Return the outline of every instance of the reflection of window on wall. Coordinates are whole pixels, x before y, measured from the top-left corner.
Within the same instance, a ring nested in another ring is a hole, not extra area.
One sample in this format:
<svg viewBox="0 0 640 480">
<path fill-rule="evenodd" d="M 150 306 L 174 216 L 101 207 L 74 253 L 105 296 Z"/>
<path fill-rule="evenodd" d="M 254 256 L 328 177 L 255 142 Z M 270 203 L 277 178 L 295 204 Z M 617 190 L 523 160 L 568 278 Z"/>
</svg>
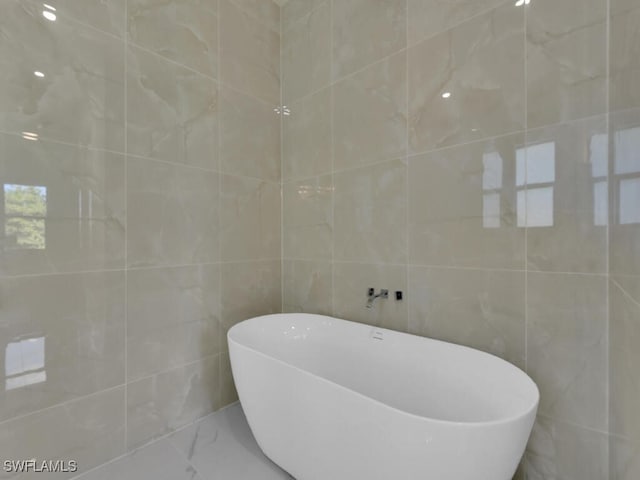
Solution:
<svg viewBox="0 0 640 480">
<path fill-rule="evenodd" d="M 590 162 L 592 171 L 593 185 L 593 205 L 594 225 L 599 226 L 606 226 L 608 223 L 608 186 L 607 182 L 608 168 L 608 136 L 605 134 L 596 134 L 591 137 L 590 146 Z"/>
<path fill-rule="evenodd" d="M 4 184 L 4 226 L 7 248 L 32 249 L 46 249 L 45 230 L 45 221 L 47 206 L 47 191 L 45 186 L 20 185 L 16 184 Z"/>
<path fill-rule="evenodd" d="M 15 341 L 8 344 L 5 351 L 5 390 L 11 390 L 39 383 L 46 382 L 45 359 L 45 337 L 35 337 Z"/>
<path fill-rule="evenodd" d="M 518 149 L 516 153 L 517 218 L 517 224 L 521 227 L 546 227 L 554 225 L 554 204 L 555 160 L 555 142 L 549 142 Z"/>
<path fill-rule="evenodd" d="M 615 148 L 614 177 L 616 184 L 618 195 L 618 222 L 621 224 L 631 224 L 640 223 L 640 127 L 619 130 L 615 134 Z"/>
<path fill-rule="evenodd" d="M 483 228 L 500 228 L 501 224 L 501 206 L 500 201 L 502 193 L 503 183 L 503 160 L 497 151 L 483 155 Z"/>
</svg>

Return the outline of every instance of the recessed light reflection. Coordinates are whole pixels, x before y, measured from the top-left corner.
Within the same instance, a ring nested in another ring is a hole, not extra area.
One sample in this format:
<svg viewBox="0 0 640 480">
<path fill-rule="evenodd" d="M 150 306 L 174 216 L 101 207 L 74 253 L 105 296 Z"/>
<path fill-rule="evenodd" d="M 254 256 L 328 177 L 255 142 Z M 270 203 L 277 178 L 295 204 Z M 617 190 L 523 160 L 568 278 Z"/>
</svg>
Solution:
<svg viewBox="0 0 640 480">
<path fill-rule="evenodd" d="M 38 133 L 28 132 L 24 131 L 26 132 L 22 132 L 22 137 L 27 140 L 36 141 L 38 140 Z"/>
<path fill-rule="evenodd" d="M 43 5 L 45 8 L 55 12 L 56 10 L 56 8 L 52 6 L 47 4 L 43 4 Z"/>
<path fill-rule="evenodd" d="M 55 14 L 52 12 L 47 10 L 43 10 L 42 14 L 44 18 L 45 18 L 50 21 L 55 21 L 57 18 L 56 14 Z"/>
<path fill-rule="evenodd" d="M 36 77 L 43 78 L 45 77 L 45 74 L 42 72 L 38 71 L 34 71 L 34 74 Z"/>
<path fill-rule="evenodd" d="M 451 93 L 449 92 L 445 92 L 442 94 L 442 98 L 443 98 L 447 99 L 451 97 Z"/>
<path fill-rule="evenodd" d="M 516 7 L 530 4 L 531 0 L 518 0 L 515 5 Z"/>
</svg>

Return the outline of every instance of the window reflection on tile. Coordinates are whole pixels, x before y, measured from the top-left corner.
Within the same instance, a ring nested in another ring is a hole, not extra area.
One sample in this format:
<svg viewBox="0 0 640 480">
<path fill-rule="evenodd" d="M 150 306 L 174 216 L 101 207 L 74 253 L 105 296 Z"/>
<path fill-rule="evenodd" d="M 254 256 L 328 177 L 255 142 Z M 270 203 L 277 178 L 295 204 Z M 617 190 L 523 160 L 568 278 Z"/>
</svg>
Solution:
<svg viewBox="0 0 640 480">
<path fill-rule="evenodd" d="M 519 227 L 548 227 L 554 225 L 554 199 L 555 165 L 555 142 L 547 142 L 533 145 L 518 149 L 516 153 L 516 183 L 518 188 L 517 199 L 517 221 Z"/>
<path fill-rule="evenodd" d="M 3 204 L 4 210 L 4 228 L 5 248 L 31 249 L 44 250 L 46 246 L 45 220 L 47 211 L 47 188 L 43 186 L 22 185 L 14 184 L 3 184 L 4 200 Z"/>
<path fill-rule="evenodd" d="M 5 349 L 5 390 L 11 390 L 39 383 L 45 382 L 47 378 L 45 367 L 45 336 L 40 336 L 25 339 L 21 339 L 8 343 Z"/>
<path fill-rule="evenodd" d="M 501 224 L 501 209 L 500 198 L 502 193 L 501 190 L 503 186 L 503 160 L 498 152 L 483 153 L 483 228 L 500 228 Z"/>
<path fill-rule="evenodd" d="M 640 181 L 640 127 L 633 127 L 619 130 L 615 132 L 615 137 L 614 180 L 616 183 L 618 194 L 618 222 L 622 225 L 635 224 L 640 223 Z"/>
</svg>

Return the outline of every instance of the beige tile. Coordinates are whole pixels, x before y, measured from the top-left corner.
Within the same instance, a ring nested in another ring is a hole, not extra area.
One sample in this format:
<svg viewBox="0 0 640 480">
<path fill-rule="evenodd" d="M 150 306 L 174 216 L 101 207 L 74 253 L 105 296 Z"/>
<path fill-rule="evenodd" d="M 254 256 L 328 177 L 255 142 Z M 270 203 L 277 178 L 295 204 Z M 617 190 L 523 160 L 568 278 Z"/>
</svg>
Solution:
<svg viewBox="0 0 640 480">
<path fill-rule="evenodd" d="M 42 4 L 13 0 L 3 1 L 0 25 L 0 69 L 3 73 L 0 82 L 0 130 L 7 132 L 33 132 L 40 136 L 73 144 L 86 145 L 120 152 L 124 152 L 124 48 L 121 40 L 78 23 L 63 15 L 53 22 L 42 17 Z M 44 73 L 43 79 L 34 75 L 35 70 Z"/>
<path fill-rule="evenodd" d="M 607 428 L 607 284 L 605 276 L 534 273 L 528 274 L 527 299 L 527 370 L 540 389 L 541 395 L 539 412 L 557 420 L 603 431 Z"/>
<path fill-rule="evenodd" d="M 221 258 L 226 261 L 239 260 L 275 259 L 280 257 L 281 249 L 281 225 L 280 214 L 281 197 L 279 184 L 273 183 L 252 178 L 223 175 L 222 179 L 220 228 Z"/>
<path fill-rule="evenodd" d="M 221 394 L 220 408 L 231 404 L 238 401 L 238 396 L 233 379 L 230 360 L 228 351 L 224 351 L 220 356 L 220 396 Z"/>
<path fill-rule="evenodd" d="M 127 0 L 128 26 L 128 40 L 180 64 L 185 65 L 211 77 L 217 77 L 218 69 L 218 18 L 212 11 L 202 8 L 200 0 Z"/>
<path fill-rule="evenodd" d="M 604 113 L 607 107 L 607 0 L 569 0 L 559 3 L 553 0 L 538 0 L 527 7 L 527 64 L 528 128 L 538 127 Z"/>
<path fill-rule="evenodd" d="M 281 280 L 281 263 L 278 259 L 271 261 L 228 263 L 222 264 L 222 292 L 221 301 L 222 311 L 221 315 L 225 333 L 232 326 L 241 321 L 258 316 L 281 312 L 282 297 Z"/>
<path fill-rule="evenodd" d="M 280 39 L 279 34 L 272 30 L 245 11 L 239 8 L 228 0 L 220 0 L 220 26 L 221 57 L 220 62 L 222 83 L 231 86 L 274 105 L 280 104 Z"/>
<path fill-rule="evenodd" d="M 218 264 L 186 267 L 134 270 L 128 271 L 127 294 L 127 372 L 129 381 L 183 365 L 221 352 L 224 340 L 220 323 L 220 272 Z"/>
<path fill-rule="evenodd" d="M 638 8 L 638 4 L 637 4 L 636 0 L 610 0 L 610 11 L 613 15 L 617 15 L 628 12 L 637 8 Z"/>
<path fill-rule="evenodd" d="M 526 211 L 528 270 L 569 272 L 605 273 L 607 268 L 607 253 L 608 195 L 607 191 L 608 153 L 607 117 L 598 117 L 594 119 L 529 131 L 527 135 L 528 146 L 519 152 L 520 156 L 518 187 L 520 208 Z"/>
<path fill-rule="evenodd" d="M 1 280 L 0 286 L 0 337 L 3 341 L 4 378 L 0 396 L 0 421 L 25 414 L 122 384 L 125 372 L 124 330 L 125 326 L 125 285 L 123 272 L 33 276 Z"/>
<path fill-rule="evenodd" d="M 610 43 L 609 47 L 610 63 L 610 110 L 615 111 L 640 107 L 640 92 L 637 86 L 640 82 L 640 10 L 636 2 L 632 2 L 635 8 L 633 10 L 626 8 L 622 1 L 612 0 L 612 8 L 621 13 L 612 16 L 610 23 Z"/>
<path fill-rule="evenodd" d="M 479 16 L 470 21 L 411 47 L 408 54 L 409 68 L 409 138 L 411 150 L 417 153 L 440 147 L 472 141 L 476 139 L 502 135 L 524 129 L 525 121 L 524 76 L 524 19 L 523 10 L 509 3 L 488 13 Z M 444 93 L 450 93 L 450 98 L 442 98 Z"/>
<path fill-rule="evenodd" d="M 56 8 L 56 15 L 60 18 L 70 17 L 82 22 L 90 25 L 98 29 L 118 36 L 123 37 L 125 32 L 126 15 L 125 0 L 47 0 L 47 4 Z M 43 3 L 38 1 L 28 0 L 40 7 Z"/>
<path fill-rule="evenodd" d="M 0 255 L 0 276 L 122 268 L 124 264 L 125 224 L 125 161 L 123 155 L 42 141 L 30 141 L 14 135 L 0 135 L 0 181 L 3 185 L 1 193 L 4 219 L 2 247 Z M 32 199 L 32 203 L 22 203 L 22 197 Z"/>
<path fill-rule="evenodd" d="M 534 427 L 529 443 L 527 455 L 526 470 L 528 480 L 568 479 L 595 480 L 600 480 L 608 478 L 608 441 L 606 434 L 592 431 L 554 421 L 544 417 L 539 417 Z"/>
<path fill-rule="evenodd" d="M 282 8 L 281 16 L 282 22 L 282 31 L 284 32 L 293 26 L 294 23 L 308 15 L 314 10 L 326 4 L 331 3 L 327 0 L 288 0 Z"/>
<path fill-rule="evenodd" d="M 327 315 L 332 315 L 332 264 L 327 261 L 312 261 L 284 260 L 283 265 L 284 288 L 283 292 L 283 309 L 287 312 L 300 312 Z"/>
<path fill-rule="evenodd" d="M 614 434 L 631 440 L 636 446 L 640 446 L 640 419 L 637 413 L 638 399 L 640 399 L 640 381 L 637 370 L 640 363 L 640 351 L 638 347 L 640 340 L 640 277 L 634 277 L 612 276 L 609 293 L 609 373 L 610 431 Z"/>
<path fill-rule="evenodd" d="M 334 272 L 333 287 L 334 317 L 404 332 L 408 329 L 408 313 L 407 296 L 412 293 L 407 291 L 407 280 L 406 267 L 397 265 L 380 265 L 338 262 L 333 264 Z M 377 294 L 382 289 L 389 289 L 389 299 L 377 298 L 371 308 L 367 308 L 367 290 L 374 287 Z M 398 290 L 404 292 L 404 299 L 400 301 L 395 301 L 395 294 Z"/>
<path fill-rule="evenodd" d="M 335 168 L 338 170 L 400 157 L 406 153 L 407 118 L 406 91 L 406 53 L 402 52 L 372 66 L 334 85 L 333 112 L 334 154 Z"/>
<path fill-rule="evenodd" d="M 283 187 L 283 252 L 284 258 L 297 259 L 331 259 L 332 253 L 333 231 L 333 212 L 332 208 L 333 186 L 331 176 L 324 176 L 310 179 L 285 183 Z"/>
<path fill-rule="evenodd" d="M 219 392 L 219 366 L 220 356 L 216 355 L 186 366 L 127 384 L 127 413 L 128 449 L 132 449 L 162 435 L 168 434 L 178 428 L 206 415 L 219 408 L 220 397 Z"/>
<path fill-rule="evenodd" d="M 467 346 L 496 355 L 520 367 L 524 367 L 525 353 L 525 272 L 519 272 L 416 267 L 411 266 L 409 270 L 409 286 L 410 290 L 409 305 L 409 329 L 411 333 Z"/>
<path fill-rule="evenodd" d="M 119 387 L 26 416 L 2 423 L 0 427 L 0 449 L 4 459 L 17 461 L 35 458 L 39 461 L 46 460 L 76 460 L 80 474 L 125 453 L 125 424 L 124 387 Z M 74 477 L 76 473 L 52 474 L 32 472 L 18 476 L 21 479 L 30 480 L 45 477 L 60 479 Z M 3 472 L 3 478 L 19 478 Z"/>
<path fill-rule="evenodd" d="M 184 265 L 199 263 L 211 263 L 218 260 L 219 243 L 218 196 L 218 174 L 149 160 L 129 157 L 128 165 L 127 202 L 128 206 L 127 225 L 127 234 L 128 264 L 133 267 L 152 266 Z"/>
<path fill-rule="evenodd" d="M 524 135 L 518 134 L 456 147 L 409 158 L 409 259 L 412 264 L 438 265 L 468 267 L 524 269 L 525 247 L 525 230 L 517 225 L 516 160 L 517 151 L 524 144 Z"/>
<path fill-rule="evenodd" d="M 252 15 L 270 28 L 277 32 L 280 32 L 280 9 L 276 2 L 272 0 L 271 1 L 259 0 L 232 0 L 236 5 Z"/>
<path fill-rule="evenodd" d="M 610 457 L 609 464 L 610 466 L 609 479 L 614 480 L 634 480 L 640 477 L 640 442 L 626 439 L 620 437 L 610 436 Z"/>
<path fill-rule="evenodd" d="M 613 203 L 611 207 L 610 244 L 610 271 L 615 274 L 640 275 L 640 157 L 638 153 L 640 146 L 640 109 L 632 109 L 627 111 L 614 114 L 610 116 L 612 151 L 613 151 L 611 184 Z"/>
<path fill-rule="evenodd" d="M 292 115 L 283 117 L 283 179 L 306 178 L 315 175 L 329 173 L 332 168 L 331 100 L 331 89 L 325 89 L 315 94 L 295 102 L 289 106 Z"/>
<path fill-rule="evenodd" d="M 452 28 L 477 15 L 503 4 L 505 0 L 408 0 L 408 36 L 410 45 L 421 40 Z"/>
<path fill-rule="evenodd" d="M 354 72 L 374 62 L 399 51 L 406 46 L 407 10 L 407 0 L 380 0 L 373 2 L 369 0 L 342 0 L 333 2 L 332 9 L 333 41 L 333 78 L 337 79 Z"/>
<path fill-rule="evenodd" d="M 281 175 L 281 137 L 280 116 L 274 111 L 274 107 L 247 95 L 242 94 L 223 86 L 221 92 L 220 113 L 221 117 L 220 134 L 221 149 L 220 154 L 220 169 L 224 173 L 254 177 L 279 182 Z"/>
<path fill-rule="evenodd" d="M 283 32 L 282 41 L 282 86 L 283 102 L 286 104 L 326 86 L 331 82 L 331 29 L 330 4 L 326 2 L 316 9 L 308 12 L 287 30 Z"/>
<path fill-rule="evenodd" d="M 136 47 L 130 47 L 128 55 L 127 106 L 127 141 L 128 153 L 151 158 L 209 169 L 218 169 L 217 148 L 218 94 L 216 84 L 212 79 L 170 62 Z"/>
<path fill-rule="evenodd" d="M 345 171 L 334 175 L 334 258 L 338 260 L 383 263 L 401 263 L 407 261 L 407 220 L 406 163 L 402 160 L 395 160 L 368 167 Z"/>
</svg>

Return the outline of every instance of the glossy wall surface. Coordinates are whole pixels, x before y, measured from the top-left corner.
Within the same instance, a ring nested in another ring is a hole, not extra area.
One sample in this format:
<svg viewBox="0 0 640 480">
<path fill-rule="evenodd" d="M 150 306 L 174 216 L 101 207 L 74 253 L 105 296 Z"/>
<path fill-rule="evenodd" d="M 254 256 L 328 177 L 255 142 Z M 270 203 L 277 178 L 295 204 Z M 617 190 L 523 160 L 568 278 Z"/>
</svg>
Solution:
<svg viewBox="0 0 640 480">
<path fill-rule="evenodd" d="M 231 325 L 247 317 L 280 311 L 280 118 L 274 111 L 280 100 L 280 10 L 274 3 L 237 0 L 52 0 L 0 0 L 0 283 L 0 455 L 3 460 L 46 459 L 77 460 L 82 472 L 165 434 L 235 400 L 224 334 Z M 0 478 L 14 478 L 3 471 Z"/>
<path fill-rule="evenodd" d="M 472 346 L 499 355 L 526 370 L 541 388 L 539 417 L 517 478 L 536 480 L 630 480 L 640 477 L 640 427 L 636 407 L 640 401 L 640 271 L 640 114 L 640 9 L 634 0 L 431 1 L 427 0 L 292 0 L 282 9 L 282 48 L 283 102 L 291 112 L 283 120 L 283 310 L 323 313 Z M 406 291 L 405 301 L 379 300 L 371 311 L 365 307 L 367 287 Z"/>
</svg>

